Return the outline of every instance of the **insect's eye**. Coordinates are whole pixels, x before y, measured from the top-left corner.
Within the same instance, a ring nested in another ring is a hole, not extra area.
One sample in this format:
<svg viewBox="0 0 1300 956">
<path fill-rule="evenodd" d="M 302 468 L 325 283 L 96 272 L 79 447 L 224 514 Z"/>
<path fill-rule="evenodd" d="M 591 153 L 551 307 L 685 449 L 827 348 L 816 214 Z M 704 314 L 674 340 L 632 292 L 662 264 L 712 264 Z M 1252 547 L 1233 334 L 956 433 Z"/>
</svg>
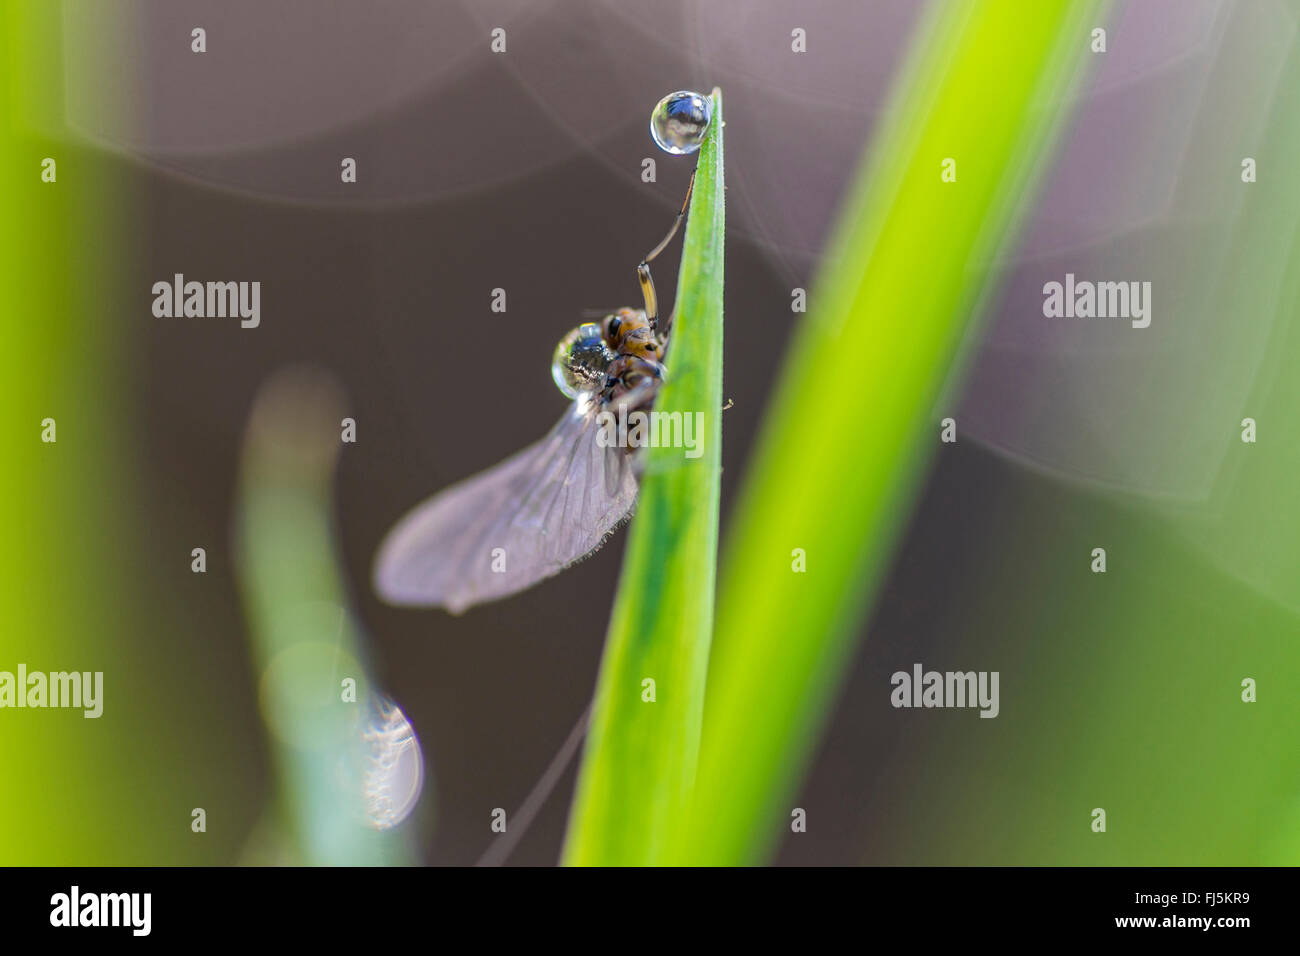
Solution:
<svg viewBox="0 0 1300 956">
<path fill-rule="evenodd" d="M 560 340 L 553 355 L 552 374 L 557 387 L 569 398 L 575 398 L 579 393 L 599 388 L 603 383 L 605 371 L 614 356 L 606 345 L 600 326 L 594 323 L 584 323 L 571 331 Z"/>
<path fill-rule="evenodd" d="M 617 316 L 611 316 L 608 321 L 608 333 L 609 337 L 613 338 L 617 337 L 622 324 L 622 319 Z"/>
</svg>

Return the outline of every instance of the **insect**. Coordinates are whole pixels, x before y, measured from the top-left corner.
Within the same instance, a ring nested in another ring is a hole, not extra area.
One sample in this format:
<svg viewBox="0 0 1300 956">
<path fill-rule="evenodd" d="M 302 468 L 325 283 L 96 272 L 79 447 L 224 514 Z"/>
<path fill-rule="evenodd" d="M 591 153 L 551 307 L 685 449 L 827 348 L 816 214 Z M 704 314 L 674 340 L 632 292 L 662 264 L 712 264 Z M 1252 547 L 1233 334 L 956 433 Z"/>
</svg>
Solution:
<svg viewBox="0 0 1300 956">
<path fill-rule="evenodd" d="M 476 604 L 508 596 L 556 574 L 597 550 L 630 516 L 639 490 L 634 447 L 607 447 L 597 440 L 601 411 L 648 410 L 665 380 L 672 316 L 661 316 L 649 265 L 674 238 L 686 216 L 696 177 L 692 174 L 684 202 L 665 238 L 636 266 L 644 308 L 621 308 L 594 322 L 584 322 L 561 339 L 553 357 L 552 372 L 557 386 L 572 402 L 567 412 L 544 438 L 493 467 L 440 492 L 413 509 L 392 528 L 379 549 L 374 575 L 375 590 L 388 603 L 443 608 L 457 614 Z"/>
</svg>

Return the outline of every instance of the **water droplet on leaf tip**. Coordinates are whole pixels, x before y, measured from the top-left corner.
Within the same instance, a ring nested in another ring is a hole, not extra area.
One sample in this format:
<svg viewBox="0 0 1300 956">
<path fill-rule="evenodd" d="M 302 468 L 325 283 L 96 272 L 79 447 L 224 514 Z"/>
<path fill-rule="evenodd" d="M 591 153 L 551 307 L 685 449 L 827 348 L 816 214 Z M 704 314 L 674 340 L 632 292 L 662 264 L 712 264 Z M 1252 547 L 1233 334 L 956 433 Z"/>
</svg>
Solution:
<svg viewBox="0 0 1300 956">
<path fill-rule="evenodd" d="M 663 98 L 656 106 L 651 116 L 650 131 L 653 139 L 660 148 L 673 155 L 682 155 L 696 152 L 700 147 L 711 121 L 712 105 L 710 97 L 691 91 L 677 91 Z"/>
</svg>

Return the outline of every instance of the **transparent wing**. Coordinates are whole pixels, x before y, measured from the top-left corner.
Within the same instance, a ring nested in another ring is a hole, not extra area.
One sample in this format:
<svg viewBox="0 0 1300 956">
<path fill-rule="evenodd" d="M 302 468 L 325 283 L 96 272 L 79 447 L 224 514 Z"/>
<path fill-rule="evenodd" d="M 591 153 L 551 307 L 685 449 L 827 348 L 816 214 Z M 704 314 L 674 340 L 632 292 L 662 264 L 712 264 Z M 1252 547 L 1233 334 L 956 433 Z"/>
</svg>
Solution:
<svg viewBox="0 0 1300 956">
<path fill-rule="evenodd" d="M 597 405 L 582 395 L 545 438 L 490 469 L 446 489 L 414 508 L 390 532 L 379 549 L 374 578 L 377 594 L 394 605 L 441 606 L 457 614 L 473 605 L 511 595 L 555 574 L 594 551 L 631 512 L 638 490 L 631 457 L 623 450 L 598 444 Z"/>
</svg>

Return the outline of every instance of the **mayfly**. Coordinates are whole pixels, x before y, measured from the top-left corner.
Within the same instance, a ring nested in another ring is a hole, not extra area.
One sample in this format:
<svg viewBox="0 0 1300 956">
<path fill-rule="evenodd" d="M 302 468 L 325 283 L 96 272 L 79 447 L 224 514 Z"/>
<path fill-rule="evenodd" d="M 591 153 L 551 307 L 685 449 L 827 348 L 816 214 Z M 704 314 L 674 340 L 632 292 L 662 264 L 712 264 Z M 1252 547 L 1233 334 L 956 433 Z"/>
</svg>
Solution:
<svg viewBox="0 0 1300 956">
<path fill-rule="evenodd" d="M 562 338 L 553 355 L 552 372 L 557 386 L 573 404 L 544 438 L 488 470 L 441 491 L 406 514 L 389 533 L 380 548 L 375 569 L 375 590 L 389 603 L 444 608 L 453 613 L 519 592 L 589 556 L 632 514 L 638 490 L 636 448 L 607 446 L 598 440 L 600 412 L 629 413 L 650 408 L 666 375 L 672 316 L 661 316 L 649 265 L 676 236 L 687 214 L 695 179 L 693 172 L 684 201 L 667 234 L 636 267 L 644 307 L 617 309 L 595 322 L 584 322 Z M 711 117 L 709 98 L 684 91 L 664 98 L 651 118 L 651 133 L 667 152 L 682 154 L 699 149 Z"/>
</svg>

